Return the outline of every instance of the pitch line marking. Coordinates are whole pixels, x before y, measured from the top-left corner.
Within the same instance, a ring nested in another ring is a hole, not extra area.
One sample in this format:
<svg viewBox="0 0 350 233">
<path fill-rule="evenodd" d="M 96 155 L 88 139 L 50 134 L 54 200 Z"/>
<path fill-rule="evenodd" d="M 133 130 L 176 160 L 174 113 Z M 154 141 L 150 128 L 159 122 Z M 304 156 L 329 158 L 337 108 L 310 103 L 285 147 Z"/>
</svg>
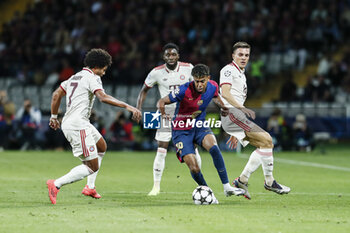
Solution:
<svg viewBox="0 0 350 233">
<path fill-rule="evenodd" d="M 335 166 L 333 165 L 323 164 L 311 162 L 300 161 L 287 159 L 279 158 L 274 157 L 274 160 L 281 163 L 291 164 L 296 165 L 312 167 L 322 168 L 336 170 L 350 172 L 350 168 L 346 167 Z M 240 154 L 242 155 L 238 155 L 238 157 L 245 158 L 249 158 L 249 155 L 245 154 Z"/>
<path fill-rule="evenodd" d="M 315 193 L 297 192 L 293 192 L 293 191 L 287 195 L 293 195 L 318 196 L 350 196 L 350 193 Z M 109 193 L 126 194 L 146 194 L 149 192 L 135 191 L 116 191 L 112 192 L 103 192 L 105 193 Z M 162 194 L 187 194 L 190 192 L 174 192 L 168 191 L 170 192 L 159 192 Z M 253 194 L 264 195 L 271 195 L 271 193 L 269 192 L 257 192 Z M 155 197 L 151 197 L 149 198 L 153 198 Z"/>
</svg>

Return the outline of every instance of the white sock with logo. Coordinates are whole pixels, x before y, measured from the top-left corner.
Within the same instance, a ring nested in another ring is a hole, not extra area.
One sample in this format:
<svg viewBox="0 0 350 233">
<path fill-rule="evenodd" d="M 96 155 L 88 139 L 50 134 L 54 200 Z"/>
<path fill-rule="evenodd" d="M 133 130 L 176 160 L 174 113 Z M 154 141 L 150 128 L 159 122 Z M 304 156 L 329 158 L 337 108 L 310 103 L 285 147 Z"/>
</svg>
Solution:
<svg viewBox="0 0 350 233">
<path fill-rule="evenodd" d="M 87 166 L 83 164 L 80 165 L 75 167 L 69 172 L 65 175 L 57 179 L 56 179 L 54 183 L 57 188 L 59 188 L 64 185 L 67 184 L 75 182 L 81 180 L 85 177 L 93 173 L 93 171 Z"/>
<path fill-rule="evenodd" d="M 158 147 L 160 148 L 157 149 L 157 153 L 154 161 L 153 168 L 154 186 L 160 186 L 160 183 L 165 165 L 165 160 L 167 153 L 167 149 Z"/>
<path fill-rule="evenodd" d="M 252 152 L 248 161 L 240 176 L 240 181 L 244 183 L 248 183 L 249 178 L 252 173 L 255 172 L 260 165 L 261 163 L 260 156 L 257 152 L 256 150 Z"/>
<path fill-rule="evenodd" d="M 200 169 L 201 169 L 201 161 L 202 163 L 201 159 L 198 149 L 199 148 L 195 148 L 195 158 Z"/>
<path fill-rule="evenodd" d="M 273 149 L 271 148 L 265 148 L 263 149 L 257 149 L 257 153 L 260 155 L 260 159 L 262 164 L 263 172 L 265 177 L 265 181 L 268 186 L 271 186 L 274 180 L 273 173 Z"/>
<path fill-rule="evenodd" d="M 95 187 L 95 183 L 97 175 L 101 167 L 102 160 L 104 155 L 105 155 L 105 152 L 101 153 L 98 153 L 98 158 L 99 170 L 95 172 L 87 177 L 87 184 L 90 189 L 94 189 Z"/>
</svg>

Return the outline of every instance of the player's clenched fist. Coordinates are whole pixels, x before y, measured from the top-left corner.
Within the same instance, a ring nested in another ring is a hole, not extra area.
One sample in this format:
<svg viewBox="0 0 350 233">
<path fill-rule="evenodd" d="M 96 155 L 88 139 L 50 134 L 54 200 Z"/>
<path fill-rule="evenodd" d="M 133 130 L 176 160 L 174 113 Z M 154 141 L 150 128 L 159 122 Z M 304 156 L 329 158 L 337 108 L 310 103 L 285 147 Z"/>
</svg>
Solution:
<svg viewBox="0 0 350 233">
<path fill-rule="evenodd" d="M 50 118 L 49 126 L 53 129 L 56 130 L 60 128 L 60 123 L 57 118 Z"/>
<path fill-rule="evenodd" d="M 141 119 L 142 115 L 141 111 L 133 107 L 129 110 L 131 111 L 133 115 L 132 116 L 132 120 L 133 120 L 138 123 Z"/>
</svg>

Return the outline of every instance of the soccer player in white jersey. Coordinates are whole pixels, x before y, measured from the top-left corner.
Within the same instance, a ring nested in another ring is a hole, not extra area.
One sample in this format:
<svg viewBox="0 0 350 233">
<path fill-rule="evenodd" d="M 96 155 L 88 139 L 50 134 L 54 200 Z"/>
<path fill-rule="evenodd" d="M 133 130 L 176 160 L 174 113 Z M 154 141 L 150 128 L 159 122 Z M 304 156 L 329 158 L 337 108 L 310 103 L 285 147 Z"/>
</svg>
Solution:
<svg viewBox="0 0 350 233">
<path fill-rule="evenodd" d="M 244 146 L 245 146 L 249 143 L 257 148 L 251 155 L 244 169 L 239 177 L 235 179 L 234 183 L 236 187 L 242 188 L 246 190 L 245 197 L 248 199 L 252 199 L 248 191 L 248 180 L 251 175 L 261 164 L 265 178 L 265 189 L 281 194 L 285 194 L 290 192 L 290 188 L 286 186 L 279 184 L 274 180 L 273 173 L 273 145 L 271 136 L 265 131 L 246 117 L 249 117 L 255 120 L 255 112 L 243 106 L 247 96 L 247 87 L 245 73 L 245 68 L 249 60 L 250 52 L 250 45 L 245 42 L 238 42 L 234 44 L 232 56 L 233 60 L 230 64 L 226 65 L 220 72 L 220 81 L 221 93 L 225 106 L 229 108 L 230 113 L 226 116 L 221 118 L 223 129 L 231 136 L 227 143 L 229 144 L 231 148 L 235 148 L 238 141 Z"/>
<path fill-rule="evenodd" d="M 106 142 L 98 131 L 89 121 L 89 119 L 95 98 L 95 95 L 102 102 L 118 107 L 124 108 L 132 113 L 132 117 L 137 123 L 141 118 L 141 112 L 136 108 L 116 99 L 105 93 L 102 85 L 101 78 L 105 73 L 106 69 L 111 65 L 111 56 L 105 51 L 101 49 L 92 49 L 86 55 L 84 60 L 85 68 L 72 76 L 67 80 L 61 83 L 60 87 L 55 90 L 52 96 L 51 109 L 50 127 L 56 130 L 60 127 L 60 123 L 57 119 L 58 111 L 62 97 L 66 96 L 66 112 L 62 121 L 62 130 L 66 138 L 70 143 L 74 156 L 79 158 L 83 163 L 75 167 L 65 175 L 55 180 L 48 180 L 47 184 L 50 200 L 52 204 L 56 204 L 56 198 L 61 186 L 78 181 L 88 176 L 87 186 L 83 190 L 82 194 L 96 198 L 102 197 L 96 192 L 95 185 L 95 180 L 100 167 L 102 159 L 106 151 L 107 147 Z"/>
<path fill-rule="evenodd" d="M 172 91 L 181 85 L 193 80 L 191 73 L 193 66 L 192 64 L 178 61 L 180 56 L 179 53 L 179 47 L 173 43 L 168 43 L 163 48 L 163 57 L 165 64 L 154 68 L 148 75 L 145 80 L 144 84 L 139 94 L 136 107 L 141 111 L 143 103 L 146 98 L 147 93 L 154 85 L 158 85 L 158 88 L 161 98 L 165 97 Z M 160 183 L 165 165 L 165 160 L 169 143 L 171 139 L 171 129 L 167 128 L 167 129 L 162 128 L 157 130 L 155 138 L 159 144 L 153 166 L 153 172 L 154 184 L 152 189 L 148 195 L 153 196 L 160 194 Z M 176 105 L 175 104 L 167 105 L 165 111 L 169 116 L 173 116 Z M 196 147 L 195 156 L 199 167 L 201 167 L 201 158 Z"/>
</svg>

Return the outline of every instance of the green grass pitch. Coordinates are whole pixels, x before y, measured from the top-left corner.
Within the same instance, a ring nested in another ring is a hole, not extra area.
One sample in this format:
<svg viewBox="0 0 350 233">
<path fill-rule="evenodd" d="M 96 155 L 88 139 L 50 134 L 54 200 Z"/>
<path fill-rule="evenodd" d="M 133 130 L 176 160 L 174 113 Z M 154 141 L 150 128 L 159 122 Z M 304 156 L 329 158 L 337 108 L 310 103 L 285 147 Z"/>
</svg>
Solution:
<svg viewBox="0 0 350 233">
<path fill-rule="evenodd" d="M 96 182 L 98 192 L 102 195 L 102 199 L 97 200 L 80 195 L 87 179 L 62 187 L 55 206 L 50 203 L 47 193 L 46 180 L 59 177 L 81 162 L 69 152 L 38 151 L 24 152 L 0 152 L 0 233 L 15 232 L 142 232 L 292 232 L 350 232 L 350 152 L 346 147 L 333 146 L 327 149 L 327 154 L 320 154 L 318 150 L 310 153 L 301 153 L 291 152 L 275 153 L 274 175 L 277 181 L 293 188 L 290 194 L 281 196 L 264 190 L 263 185 L 264 180 L 261 167 L 251 176 L 249 189 L 252 196 L 251 202 L 242 197 L 224 197 L 222 186 L 209 154 L 201 151 L 203 163 L 202 170 L 208 184 L 213 190 L 220 203 L 219 205 L 203 206 L 194 205 L 190 196 L 196 186 L 186 166 L 178 162 L 173 151 L 169 152 L 166 161 L 166 168 L 163 175 L 160 195 L 155 197 L 146 196 L 153 184 L 152 168 L 155 152 L 108 152 L 103 160 L 102 167 Z M 251 147 L 240 156 L 234 153 L 223 153 L 230 180 L 238 176 L 246 163 Z"/>
</svg>

